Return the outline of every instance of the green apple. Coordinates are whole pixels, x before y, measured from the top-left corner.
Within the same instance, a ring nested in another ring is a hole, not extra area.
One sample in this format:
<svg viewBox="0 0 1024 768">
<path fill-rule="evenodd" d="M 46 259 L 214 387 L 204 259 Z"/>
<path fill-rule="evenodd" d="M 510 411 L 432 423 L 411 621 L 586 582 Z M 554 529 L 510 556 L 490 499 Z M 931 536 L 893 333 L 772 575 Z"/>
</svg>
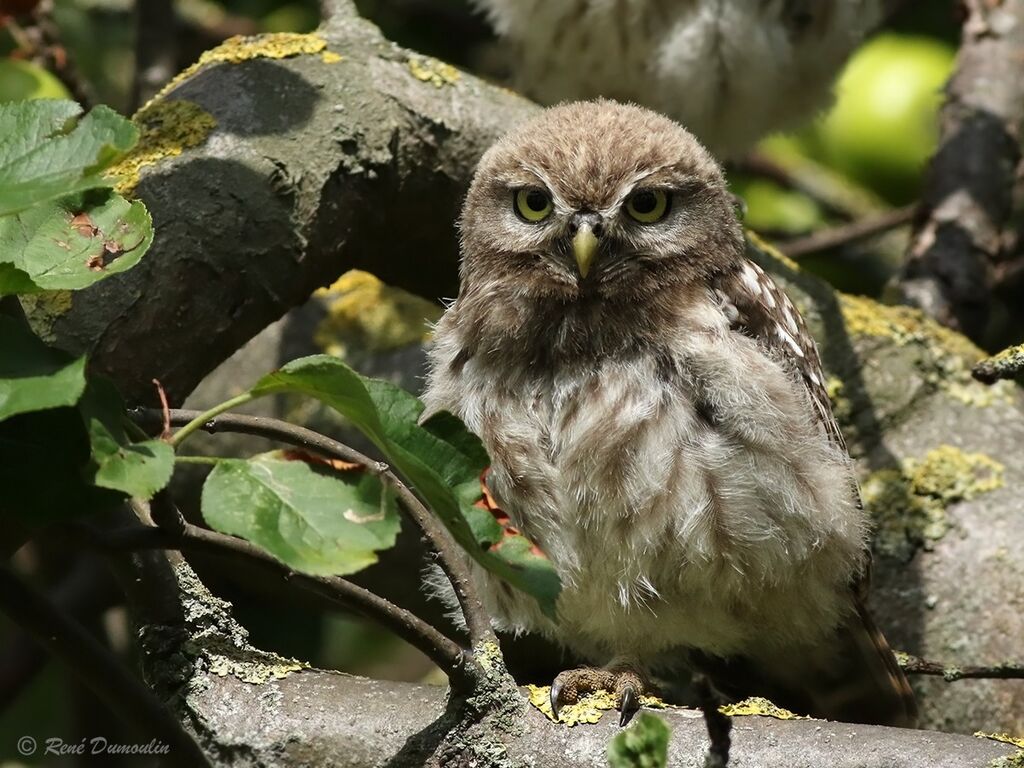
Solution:
<svg viewBox="0 0 1024 768">
<path fill-rule="evenodd" d="M 62 83 L 50 72 L 28 61 L 5 58 L 0 60 L 0 103 L 11 101 L 34 99 L 70 99 L 71 95 Z"/>
<path fill-rule="evenodd" d="M 845 68 L 836 86 L 837 98 L 835 105 L 818 123 L 815 137 L 821 159 L 852 178 L 873 188 L 893 201 L 902 202 L 913 198 L 919 186 L 921 171 L 937 146 L 937 114 L 943 98 L 942 90 L 953 69 L 955 53 L 950 46 L 931 38 L 884 34 L 872 39 L 856 52 Z"/>
</svg>

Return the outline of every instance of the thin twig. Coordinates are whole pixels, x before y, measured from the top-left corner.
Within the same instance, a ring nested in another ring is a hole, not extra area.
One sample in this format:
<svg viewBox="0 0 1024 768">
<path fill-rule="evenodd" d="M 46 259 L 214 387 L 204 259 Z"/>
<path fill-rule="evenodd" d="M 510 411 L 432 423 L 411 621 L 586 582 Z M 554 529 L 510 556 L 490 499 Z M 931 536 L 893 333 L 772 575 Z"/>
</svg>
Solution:
<svg viewBox="0 0 1024 768">
<path fill-rule="evenodd" d="M 1005 662 L 991 666 L 963 665 L 953 665 L 940 663 L 927 660 L 901 652 L 896 654 L 900 666 L 905 673 L 929 676 L 940 676 L 947 682 L 953 682 L 964 679 L 1024 679 L 1024 664 Z"/>
<path fill-rule="evenodd" d="M 732 721 L 729 716 L 720 711 L 719 707 L 721 703 L 720 698 L 705 674 L 695 674 L 693 681 L 699 706 L 703 714 L 710 741 L 708 752 L 705 759 L 704 768 L 727 768 L 729 761 L 729 756 L 731 745 L 731 735 Z"/>
<path fill-rule="evenodd" d="M 166 392 L 158 379 L 154 378 L 152 382 L 156 388 L 161 408 L 163 419 L 160 439 L 167 440 L 171 437 L 171 427 L 169 413 L 170 409 Z"/>
<path fill-rule="evenodd" d="M 815 253 L 851 244 L 873 237 L 909 223 L 913 220 L 917 210 L 916 204 L 899 208 L 864 217 L 849 223 L 817 231 L 805 236 L 784 242 L 779 247 L 784 254 L 796 260 Z"/>
<path fill-rule="evenodd" d="M 28 52 L 39 65 L 51 72 L 59 79 L 74 99 L 85 109 L 89 109 L 95 102 L 93 90 L 76 65 L 73 55 L 63 43 L 59 28 L 54 19 L 53 0 L 40 0 L 32 12 L 32 26 L 23 30 L 31 43 L 31 48 Z"/>
<path fill-rule="evenodd" d="M 467 668 L 468 657 L 460 646 L 435 628 L 410 612 L 363 588 L 339 577 L 316 577 L 298 573 L 247 541 L 185 523 L 180 535 L 155 526 L 142 526 L 89 534 L 91 539 L 100 546 L 112 550 L 162 549 L 208 553 L 254 564 L 273 573 L 285 581 L 323 597 L 333 604 L 361 614 L 385 627 L 423 652 L 447 674 L 454 689 L 469 690 L 473 684 L 473 679 Z"/>
<path fill-rule="evenodd" d="M 1013 379 L 1024 373 L 1024 344 L 1008 347 L 995 355 L 980 361 L 972 369 L 972 375 L 978 380 L 987 384 L 992 384 L 1002 379 Z"/>
<path fill-rule="evenodd" d="M 465 559 L 442 524 L 385 464 L 373 460 L 352 448 L 314 431 L 272 418 L 230 413 L 208 419 L 199 428 L 209 433 L 230 432 L 260 436 L 305 449 L 325 457 L 355 463 L 377 476 L 392 489 L 401 503 L 401 507 L 419 528 L 435 551 L 439 564 L 451 583 L 466 622 L 472 646 L 477 647 L 484 642 L 497 642 L 487 614 L 477 593 Z M 169 416 L 172 425 L 191 424 L 202 414 L 198 411 L 183 409 L 170 409 Z M 141 425 L 155 425 L 159 411 L 139 408 L 131 412 L 132 418 Z"/>
<path fill-rule="evenodd" d="M 164 757 L 165 764 L 190 768 L 209 765 L 205 755 L 172 715 L 141 682 L 130 674 L 123 664 L 78 624 L 68 618 L 41 593 L 18 577 L 6 565 L 0 565 L 0 609 L 14 621 L 34 635 L 38 641 L 60 660 L 121 717 L 168 748 L 168 752 Z"/>
</svg>

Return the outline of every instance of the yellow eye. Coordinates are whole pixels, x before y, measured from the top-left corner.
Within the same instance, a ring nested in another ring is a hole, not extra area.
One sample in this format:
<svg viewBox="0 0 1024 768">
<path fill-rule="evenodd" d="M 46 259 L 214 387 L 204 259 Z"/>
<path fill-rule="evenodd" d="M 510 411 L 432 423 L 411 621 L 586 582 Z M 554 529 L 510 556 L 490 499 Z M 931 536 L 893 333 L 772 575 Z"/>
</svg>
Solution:
<svg viewBox="0 0 1024 768">
<path fill-rule="evenodd" d="M 542 221 L 552 212 L 553 208 L 551 197 L 546 191 L 535 187 L 519 189 L 515 195 L 515 209 L 522 218 L 529 222 L 536 223 Z"/>
<path fill-rule="evenodd" d="M 637 221 L 647 224 L 654 223 L 664 218 L 669 210 L 669 197 L 664 191 L 651 189 L 643 189 L 634 193 L 627 199 L 625 207 L 628 214 Z"/>
</svg>

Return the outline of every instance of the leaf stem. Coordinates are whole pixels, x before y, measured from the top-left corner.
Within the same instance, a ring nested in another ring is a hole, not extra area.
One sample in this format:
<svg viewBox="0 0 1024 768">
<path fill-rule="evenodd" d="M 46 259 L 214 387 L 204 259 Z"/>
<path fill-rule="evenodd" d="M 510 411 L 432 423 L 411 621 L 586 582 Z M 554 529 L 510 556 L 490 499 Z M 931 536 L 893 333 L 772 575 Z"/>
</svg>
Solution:
<svg viewBox="0 0 1024 768">
<path fill-rule="evenodd" d="M 175 462 L 183 464 L 210 465 L 215 465 L 228 459 L 223 457 L 203 456 L 197 455 L 185 455 L 181 456 L 175 456 Z"/>
<path fill-rule="evenodd" d="M 178 413 L 194 415 L 192 419 L 186 422 L 168 440 L 169 444 L 177 449 L 190 435 L 197 431 L 204 429 L 204 425 L 218 416 L 234 408 L 251 401 L 255 398 L 251 393 L 247 392 L 223 402 L 206 411 L 201 412 L 195 411 L 178 411 Z"/>
</svg>

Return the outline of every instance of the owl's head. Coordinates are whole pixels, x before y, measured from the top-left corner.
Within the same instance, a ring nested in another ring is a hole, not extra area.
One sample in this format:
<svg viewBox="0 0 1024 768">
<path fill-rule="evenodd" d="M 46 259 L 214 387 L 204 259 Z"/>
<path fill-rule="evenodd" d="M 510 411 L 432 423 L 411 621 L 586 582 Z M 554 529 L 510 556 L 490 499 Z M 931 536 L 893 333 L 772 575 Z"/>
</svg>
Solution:
<svg viewBox="0 0 1024 768">
<path fill-rule="evenodd" d="M 742 233 L 719 166 L 691 134 L 670 119 L 640 107 L 603 100 L 565 104 L 550 108 L 513 130 L 488 150 L 479 163 L 461 215 L 463 290 L 502 287 L 518 296 L 569 301 L 576 299 L 643 299 L 668 286 L 709 279 L 718 271 L 732 265 L 742 255 Z"/>
</svg>

